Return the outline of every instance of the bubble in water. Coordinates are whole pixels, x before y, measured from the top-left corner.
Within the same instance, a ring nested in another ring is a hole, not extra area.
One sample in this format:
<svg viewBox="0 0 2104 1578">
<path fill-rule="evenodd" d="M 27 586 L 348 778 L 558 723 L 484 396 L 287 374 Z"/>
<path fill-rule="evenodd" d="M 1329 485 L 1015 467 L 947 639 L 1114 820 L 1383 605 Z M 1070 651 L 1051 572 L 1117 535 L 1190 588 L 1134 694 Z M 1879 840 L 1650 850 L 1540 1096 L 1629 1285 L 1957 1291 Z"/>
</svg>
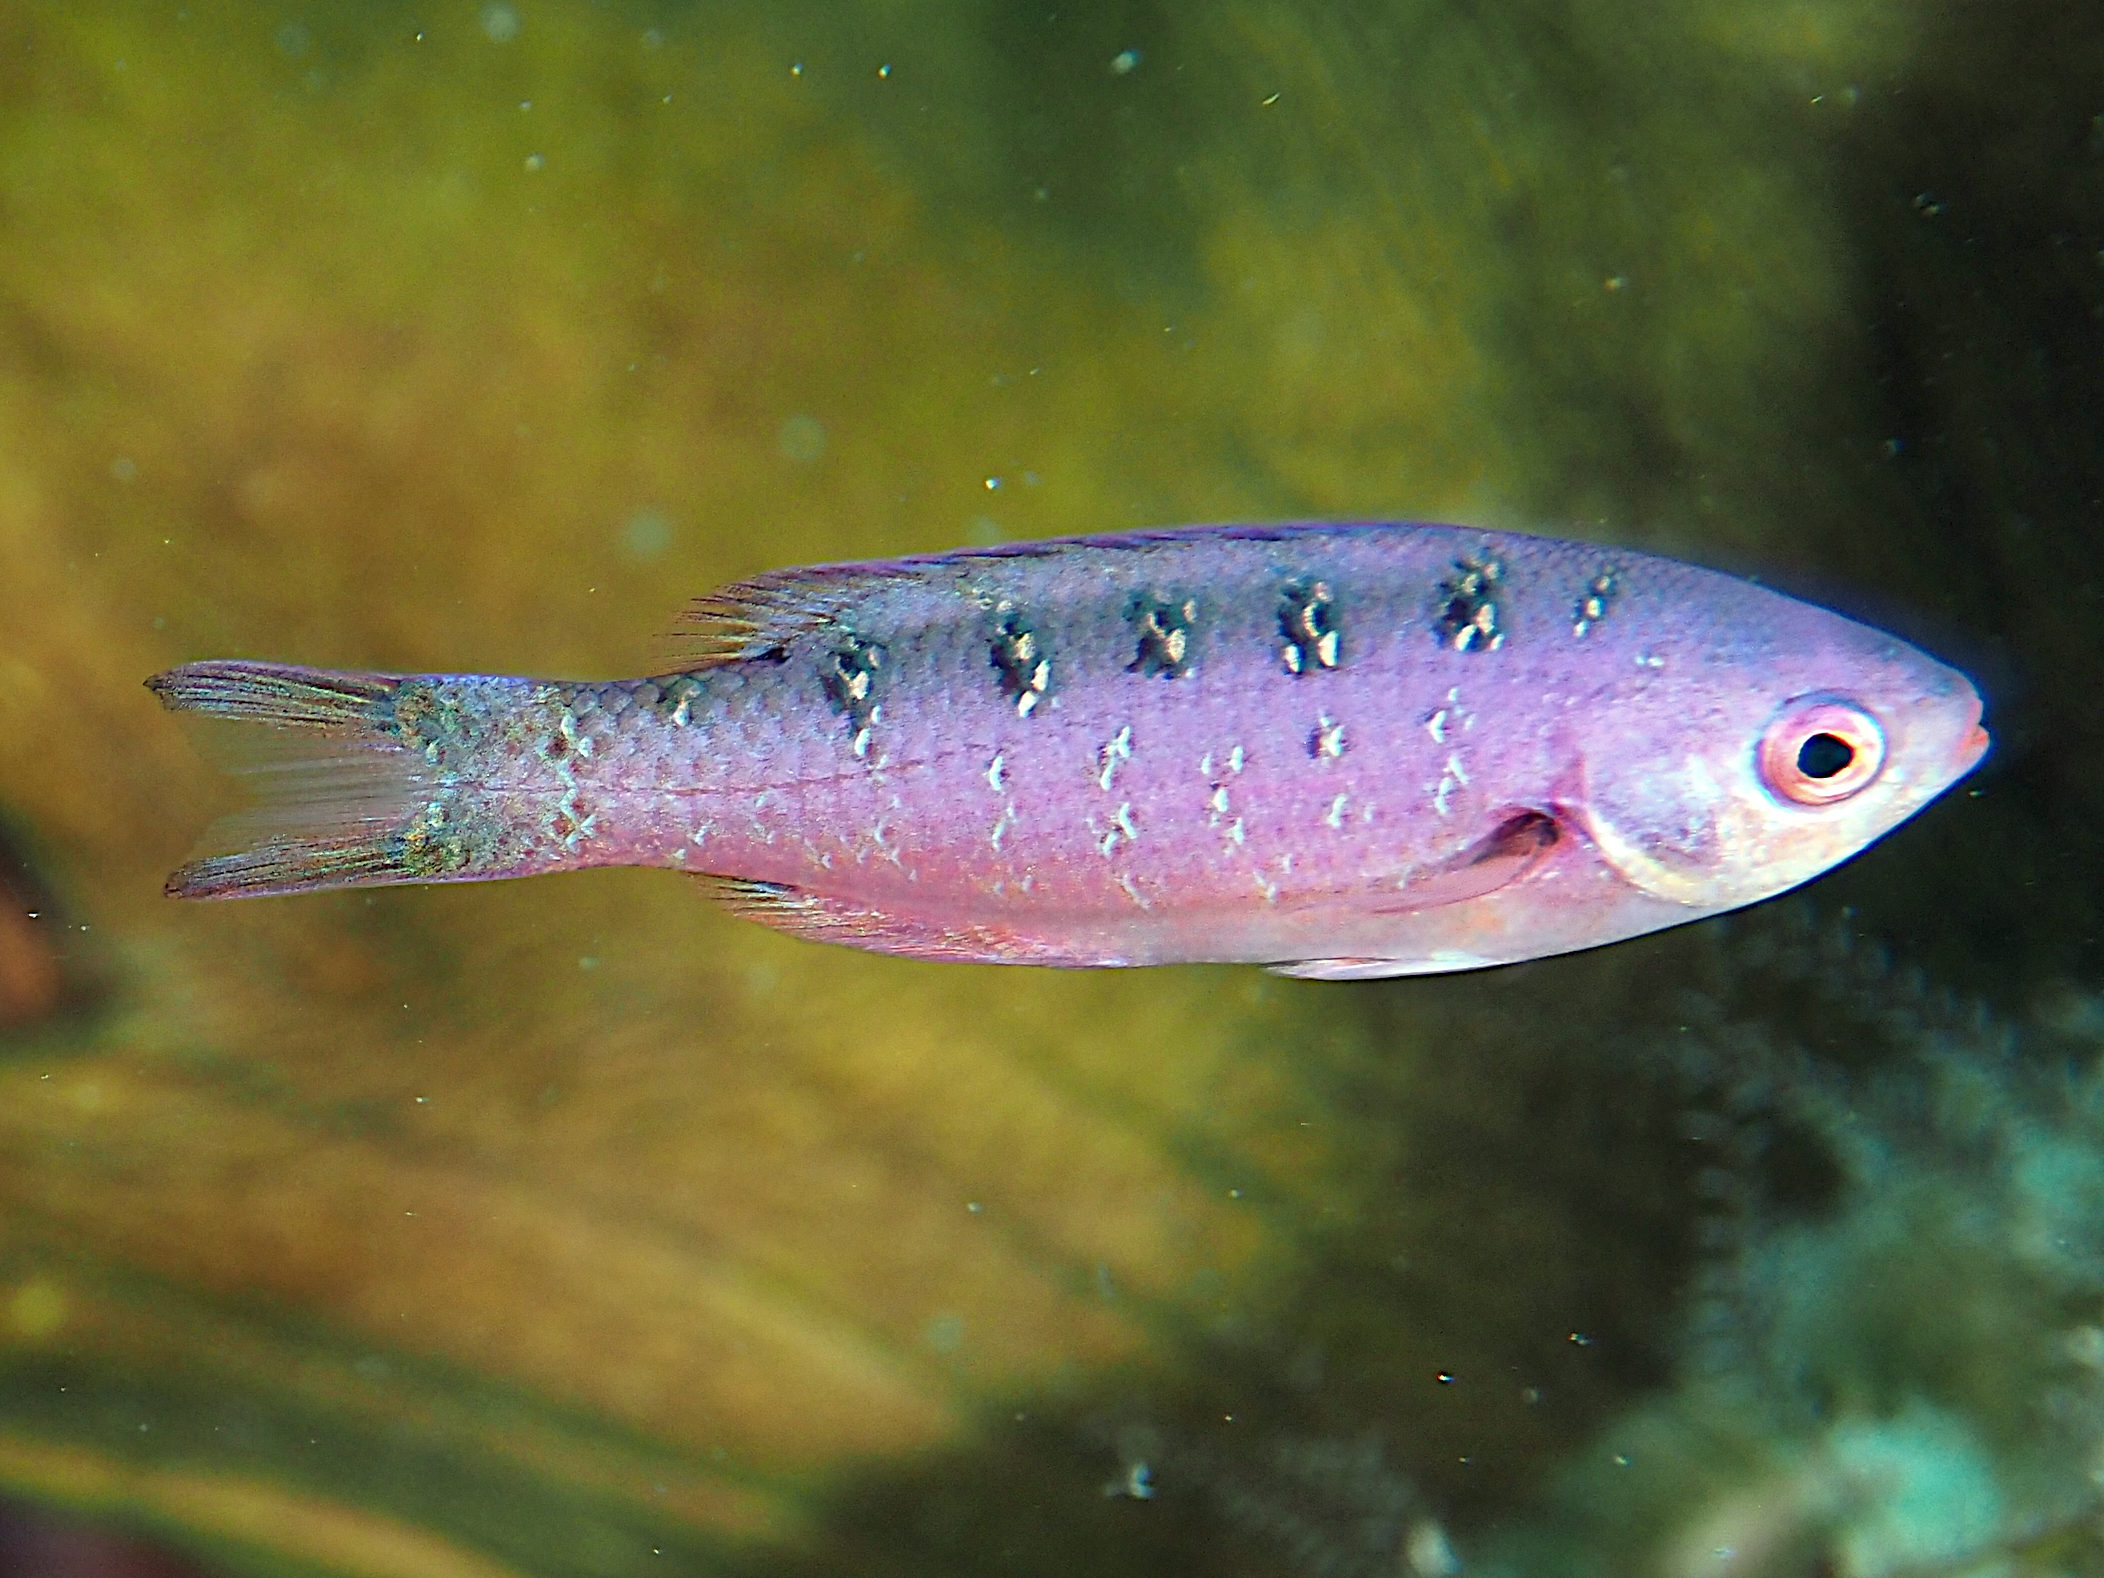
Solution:
<svg viewBox="0 0 2104 1578">
<path fill-rule="evenodd" d="M 777 434 L 777 450 L 783 457 L 798 465 L 810 465 L 821 458 L 827 446 L 827 436 L 824 426 L 815 418 L 806 414 L 796 414 L 784 421 Z"/>
<path fill-rule="evenodd" d="M 517 37 L 521 26 L 521 19 L 516 8 L 502 0 L 491 0 L 480 9 L 479 18 L 484 32 L 493 42 L 506 43 Z"/>
<path fill-rule="evenodd" d="M 622 530 L 622 548 L 627 557 L 640 562 L 657 559 L 669 547 L 672 536 L 671 522 L 663 512 L 655 509 L 642 509 L 632 516 Z"/>
</svg>

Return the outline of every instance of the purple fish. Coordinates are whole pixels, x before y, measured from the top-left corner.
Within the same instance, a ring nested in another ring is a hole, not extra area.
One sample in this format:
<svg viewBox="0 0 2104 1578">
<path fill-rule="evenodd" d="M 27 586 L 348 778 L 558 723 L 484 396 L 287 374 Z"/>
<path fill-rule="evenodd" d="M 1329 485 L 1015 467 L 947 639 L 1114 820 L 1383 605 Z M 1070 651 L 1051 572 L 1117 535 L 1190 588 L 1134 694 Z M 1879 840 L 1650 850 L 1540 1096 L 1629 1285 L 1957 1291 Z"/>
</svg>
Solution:
<svg viewBox="0 0 2104 1578">
<path fill-rule="evenodd" d="M 1747 905 L 1795 886 L 1849 857 L 1940 794 L 1987 750 L 1978 695 L 1965 677 L 1895 638 L 1726 575 L 1632 551 L 1454 526 L 1379 524 L 1200 527 L 1083 538 L 771 573 L 701 599 L 683 669 L 646 678 L 597 682 L 336 672 L 239 661 L 191 663 L 148 681 L 170 708 L 268 723 L 309 737 L 243 850 L 183 866 L 168 889 L 185 898 L 270 894 L 337 886 L 488 879 L 625 863 L 700 873 L 733 910 L 796 935 L 919 958 L 1079 966 L 1246 960 L 1305 977 L 1347 978 L 1466 969 L 1586 948 Z"/>
</svg>

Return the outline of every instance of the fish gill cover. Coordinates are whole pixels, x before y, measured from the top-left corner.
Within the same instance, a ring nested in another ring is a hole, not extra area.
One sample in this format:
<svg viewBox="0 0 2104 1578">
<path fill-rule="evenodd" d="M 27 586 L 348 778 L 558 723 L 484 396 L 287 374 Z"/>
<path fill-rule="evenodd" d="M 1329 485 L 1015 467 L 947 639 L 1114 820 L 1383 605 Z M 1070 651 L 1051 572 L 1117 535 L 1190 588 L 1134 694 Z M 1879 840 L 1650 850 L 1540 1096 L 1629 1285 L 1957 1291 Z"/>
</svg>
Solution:
<svg viewBox="0 0 2104 1578">
<path fill-rule="evenodd" d="M 98 999 L 0 1032 L 0 1478 L 10 1490 L 180 1539 L 229 1571 L 371 1573 L 1299 1572 L 1446 1568 L 1915 1573 L 2084 1571 L 2087 1272 L 2037 1239 L 2087 1197 L 2089 1118 L 2024 1067 L 2059 1056 L 2100 976 L 2095 412 L 2104 406 L 2094 8 L 1870 0 L 1776 4 L 725 7 L 542 4 L 66 6 L 0 5 L 0 803 L 63 909 L 4 929 L 12 957 L 96 964 Z M 1814 903 L 2017 1029 L 2015 1063 L 1933 1008 L 1862 1035 L 1892 1079 L 1836 1044 L 1805 1064 L 1790 976 L 1740 954 L 1742 927 L 1468 979 L 1341 991 L 1212 969 L 1115 979 L 931 968 L 804 947 L 733 924 L 657 873 L 599 873 L 540 891 L 354 893 L 197 913 L 158 892 L 225 791 L 137 680 L 203 654 L 285 655 L 352 670 L 641 673 L 646 632 L 690 593 L 778 566 L 1180 521 L 1407 515 L 1551 529 L 1758 575 L 1935 650 L 1983 682 L 1999 738 L 1987 775 L 1815 890 Z M 1851 1264 L 1912 1268 L 1907 1191 L 1932 1212 L 1917 1234 L 1973 1273 L 1967 1299 L 1865 1306 Z M 1699 1105 L 1659 1048 L 1679 1026 L 1778 1075 L 1760 1101 Z M 1833 1061 L 1866 1091 L 1865 1149 L 1833 1138 Z M 1974 1092 L 1978 1124 L 1910 1120 L 1906 1089 Z M 1648 1477 L 1644 1441 L 1678 1451 L 1684 1476 Z"/>
</svg>

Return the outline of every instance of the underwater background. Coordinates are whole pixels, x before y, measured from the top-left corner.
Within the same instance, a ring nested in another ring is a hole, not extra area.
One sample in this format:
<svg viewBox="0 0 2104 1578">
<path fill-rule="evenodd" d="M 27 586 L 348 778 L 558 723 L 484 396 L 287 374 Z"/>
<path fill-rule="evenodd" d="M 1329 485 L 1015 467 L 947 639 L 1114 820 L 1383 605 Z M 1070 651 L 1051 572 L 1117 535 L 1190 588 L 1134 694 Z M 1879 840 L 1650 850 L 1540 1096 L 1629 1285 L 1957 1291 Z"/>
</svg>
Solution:
<svg viewBox="0 0 2104 1578">
<path fill-rule="evenodd" d="M 0 1569 L 465 1578 L 650 1574 L 1793 1575 L 2018 1578 L 2104 1573 L 2104 483 L 2104 11 L 2076 0 L 1237 0 L 1184 4 L 879 0 L 0 5 L 0 1498 Z M 641 672 L 682 601 L 777 565 L 1204 519 L 1456 518 L 1633 544 L 1756 576 L 1914 639 L 1980 681 L 1996 750 L 1967 784 L 1845 868 L 1761 910 L 1603 951 L 1471 976 L 1336 987 L 1223 968 L 1080 974 L 917 964 L 799 943 L 727 917 L 664 871 L 187 907 L 159 886 L 239 789 L 139 681 L 187 658 L 252 655 L 340 667 L 600 676 Z"/>
</svg>

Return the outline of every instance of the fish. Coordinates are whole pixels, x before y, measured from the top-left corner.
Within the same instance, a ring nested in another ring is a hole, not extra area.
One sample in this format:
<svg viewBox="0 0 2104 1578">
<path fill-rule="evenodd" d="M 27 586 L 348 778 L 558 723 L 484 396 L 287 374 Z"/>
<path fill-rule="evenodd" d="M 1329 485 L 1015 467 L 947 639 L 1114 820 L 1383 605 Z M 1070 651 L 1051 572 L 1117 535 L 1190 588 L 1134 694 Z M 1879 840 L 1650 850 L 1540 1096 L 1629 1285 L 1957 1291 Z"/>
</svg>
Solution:
<svg viewBox="0 0 2104 1578">
<path fill-rule="evenodd" d="M 236 846 L 177 869 L 166 891 L 199 900 L 388 884 L 475 881 L 625 864 L 688 872 L 733 912 L 799 937 L 919 959 L 1079 967 L 1234 961 L 1327 980 L 1460 971 L 1587 949 L 1760 902 L 1844 862 L 1963 778 L 1989 749 L 1979 694 L 1965 676 L 1896 637 L 1760 585 L 1661 556 L 1516 532 L 1398 521 L 1148 529 L 769 572 L 701 597 L 680 620 L 674 666 L 643 678 L 571 681 L 484 675 L 347 672 L 237 659 L 188 663 L 146 681 L 169 709 L 273 726 L 291 753 L 263 770 L 264 805 L 230 830 Z"/>
</svg>

